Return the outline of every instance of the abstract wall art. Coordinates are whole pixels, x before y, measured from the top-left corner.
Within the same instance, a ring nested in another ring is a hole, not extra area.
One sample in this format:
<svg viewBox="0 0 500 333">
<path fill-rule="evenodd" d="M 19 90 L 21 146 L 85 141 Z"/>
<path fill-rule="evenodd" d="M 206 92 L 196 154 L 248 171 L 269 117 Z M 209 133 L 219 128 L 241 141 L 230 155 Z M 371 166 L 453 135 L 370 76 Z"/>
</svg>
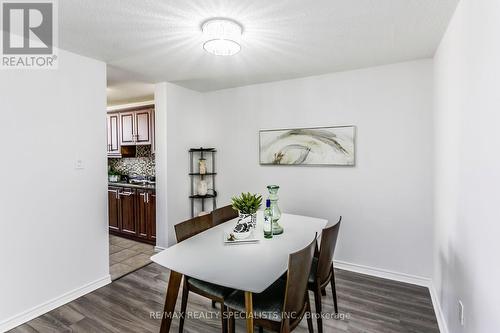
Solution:
<svg viewBox="0 0 500 333">
<path fill-rule="evenodd" d="M 333 127 L 309 128 L 266 130 L 261 130 L 259 134 L 260 154 L 260 164 L 265 165 L 319 165 L 342 166 L 355 166 L 355 140 L 356 130 L 355 126 L 335 126 Z"/>
</svg>

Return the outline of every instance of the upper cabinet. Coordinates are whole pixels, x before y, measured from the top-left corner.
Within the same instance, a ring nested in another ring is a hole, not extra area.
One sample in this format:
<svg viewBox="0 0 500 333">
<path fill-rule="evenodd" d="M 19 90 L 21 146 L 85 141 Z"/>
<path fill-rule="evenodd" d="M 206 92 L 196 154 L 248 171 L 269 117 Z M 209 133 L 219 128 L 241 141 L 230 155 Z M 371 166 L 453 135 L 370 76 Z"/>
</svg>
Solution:
<svg viewBox="0 0 500 333">
<path fill-rule="evenodd" d="M 121 146 L 154 145 L 154 108 L 150 106 L 147 106 L 142 108 L 136 108 L 132 110 L 116 111 L 111 112 L 107 114 L 108 157 L 121 157 Z M 154 149 L 152 146 L 152 152 Z"/>
<path fill-rule="evenodd" d="M 120 156 L 121 153 L 120 150 L 119 115 L 117 114 L 107 114 L 107 135 L 108 141 L 107 139 L 108 144 L 107 146 L 108 156 Z"/>
<path fill-rule="evenodd" d="M 136 126 L 136 143 L 144 145 L 152 143 L 152 133 L 151 129 L 153 125 L 152 118 L 152 110 L 137 111 L 135 114 Z"/>
<path fill-rule="evenodd" d="M 123 113 L 119 113 L 120 121 L 121 133 L 120 140 L 120 144 L 124 146 L 129 145 L 135 145 L 135 119 L 134 112 L 125 112 Z"/>
<path fill-rule="evenodd" d="M 152 117 L 153 109 L 145 109 L 141 110 L 128 112 L 123 112 L 119 113 L 120 117 L 121 131 L 121 138 L 120 143 L 122 146 L 133 145 L 150 145 L 152 142 Z"/>
</svg>

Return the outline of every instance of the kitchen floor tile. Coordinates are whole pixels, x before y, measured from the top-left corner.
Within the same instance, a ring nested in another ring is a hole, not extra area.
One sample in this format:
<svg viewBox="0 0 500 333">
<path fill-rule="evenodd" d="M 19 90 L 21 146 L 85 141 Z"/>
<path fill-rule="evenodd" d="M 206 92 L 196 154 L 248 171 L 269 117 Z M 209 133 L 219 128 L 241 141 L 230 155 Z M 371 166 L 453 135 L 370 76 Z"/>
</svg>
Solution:
<svg viewBox="0 0 500 333">
<path fill-rule="evenodd" d="M 128 249 L 136 245 L 137 244 L 142 244 L 135 241 L 129 239 L 123 238 L 119 241 L 119 242 L 114 245 L 116 245 L 120 246 L 120 247 Z"/>
<path fill-rule="evenodd" d="M 143 243 L 109 234 L 109 252 L 110 274 L 113 281 L 125 275 L 150 263 L 151 263 L 150 257 L 155 253 L 153 245 Z"/>
<path fill-rule="evenodd" d="M 124 240 L 124 238 L 119 237 L 112 235 L 111 236 L 110 234 L 109 239 L 110 244 L 115 245 L 116 245 Z"/>
<path fill-rule="evenodd" d="M 129 258 L 136 256 L 138 253 L 134 251 L 128 249 L 124 249 L 120 251 L 110 255 L 110 260 L 111 260 L 116 263 L 121 262 Z"/>
<path fill-rule="evenodd" d="M 142 267 L 147 264 L 151 263 L 150 259 L 151 255 L 141 253 L 135 256 L 121 262 L 122 263 L 132 267 L 135 269 Z"/>
<path fill-rule="evenodd" d="M 116 253 L 123 250 L 125 248 L 119 247 L 121 246 L 111 244 L 109 247 L 109 253 L 112 254 Z"/>
<path fill-rule="evenodd" d="M 140 243 L 136 243 L 136 244 L 129 248 L 128 249 L 141 253 L 148 254 L 152 255 L 154 252 L 154 246 L 148 244 Z"/>
</svg>

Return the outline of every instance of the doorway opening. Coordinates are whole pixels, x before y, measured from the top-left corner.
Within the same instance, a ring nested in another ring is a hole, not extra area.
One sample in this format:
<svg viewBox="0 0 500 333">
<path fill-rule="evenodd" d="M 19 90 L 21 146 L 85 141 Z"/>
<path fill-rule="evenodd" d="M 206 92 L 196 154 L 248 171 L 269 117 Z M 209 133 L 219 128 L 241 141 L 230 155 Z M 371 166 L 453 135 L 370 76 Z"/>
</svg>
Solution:
<svg viewBox="0 0 500 333">
<path fill-rule="evenodd" d="M 155 122 L 154 85 L 141 82 L 133 82 L 113 79 L 114 70 L 110 71 L 108 65 L 108 86 L 107 91 L 108 103 L 106 119 L 107 123 L 108 188 L 109 263 L 111 279 L 115 280 L 151 263 L 150 258 L 154 253 L 156 242 L 156 186 L 155 163 Z"/>
</svg>

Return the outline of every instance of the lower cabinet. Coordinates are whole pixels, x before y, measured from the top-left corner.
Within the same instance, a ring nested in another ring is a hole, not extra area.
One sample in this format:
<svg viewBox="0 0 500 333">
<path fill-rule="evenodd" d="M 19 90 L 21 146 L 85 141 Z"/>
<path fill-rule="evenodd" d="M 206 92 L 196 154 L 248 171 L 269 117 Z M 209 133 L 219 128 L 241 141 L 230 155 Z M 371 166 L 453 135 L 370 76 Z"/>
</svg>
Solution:
<svg viewBox="0 0 500 333">
<path fill-rule="evenodd" d="M 139 189 L 123 187 L 115 187 L 109 186 L 108 191 L 109 221 L 109 229 L 111 234 L 119 235 L 139 241 L 154 244 L 156 243 L 156 195 L 154 190 Z"/>
<path fill-rule="evenodd" d="M 138 230 L 137 235 L 142 238 L 154 241 L 156 240 L 156 195 L 154 190 L 148 190 L 138 189 L 136 198 L 137 218 L 137 224 Z"/>
<path fill-rule="evenodd" d="M 108 208 L 109 230 L 112 231 L 117 231 L 121 229 L 121 221 L 119 217 L 119 194 L 120 188 L 114 187 L 108 187 Z"/>
</svg>

